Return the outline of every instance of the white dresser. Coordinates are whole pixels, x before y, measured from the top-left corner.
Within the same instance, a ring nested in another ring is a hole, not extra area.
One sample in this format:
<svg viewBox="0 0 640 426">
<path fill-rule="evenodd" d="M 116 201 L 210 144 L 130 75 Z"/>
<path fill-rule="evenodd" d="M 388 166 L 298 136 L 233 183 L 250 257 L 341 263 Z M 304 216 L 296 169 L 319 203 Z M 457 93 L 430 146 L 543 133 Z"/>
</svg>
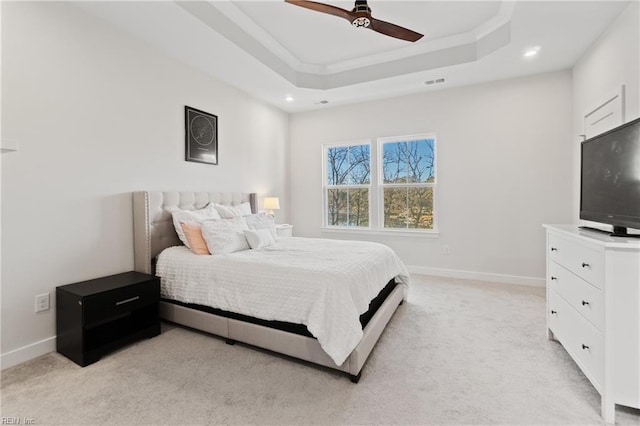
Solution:
<svg viewBox="0 0 640 426">
<path fill-rule="evenodd" d="M 601 409 L 604 420 L 610 423 L 615 422 L 615 403 L 640 409 L 640 239 L 611 237 L 605 234 L 580 230 L 577 225 L 543 225 L 547 230 L 547 322 L 548 338 L 558 340 L 581 369 L 601 395 Z"/>
</svg>

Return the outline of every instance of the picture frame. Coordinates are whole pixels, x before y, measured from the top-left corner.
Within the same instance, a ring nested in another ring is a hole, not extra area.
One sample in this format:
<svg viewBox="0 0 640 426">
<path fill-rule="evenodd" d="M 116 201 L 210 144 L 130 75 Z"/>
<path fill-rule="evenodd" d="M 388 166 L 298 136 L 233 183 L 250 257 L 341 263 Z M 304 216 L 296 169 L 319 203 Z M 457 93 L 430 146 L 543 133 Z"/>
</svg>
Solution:
<svg viewBox="0 0 640 426">
<path fill-rule="evenodd" d="M 185 106 L 185 161 L 195 162 L 216 165 L 218 164 L 218 116 L 187 106 Z"/>
</svg>

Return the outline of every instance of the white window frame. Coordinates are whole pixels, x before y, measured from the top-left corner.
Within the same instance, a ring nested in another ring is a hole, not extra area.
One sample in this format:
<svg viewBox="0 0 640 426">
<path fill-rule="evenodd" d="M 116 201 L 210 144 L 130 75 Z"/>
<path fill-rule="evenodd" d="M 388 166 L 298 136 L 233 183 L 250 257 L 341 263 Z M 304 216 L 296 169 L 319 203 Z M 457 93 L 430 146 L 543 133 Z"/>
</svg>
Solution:
<svg viewBox="0 0 640 426">
<path fill-rule="evenodd" d="M 378 219 L 377 226 L 381 231 L 388 232 L 404 232 L 417 233 L 438 234 L 437 193 L 438 173 L 437 169 L 438 165 L 437 149 L 438 145 L 436 134 L 432 133 L 420 134 L 401 136 L 378 138 L 376 142 L 377 146 L 377 192 L 378 208 L 377 215 Z M 384 183 L 384 176 L 382 160 L 383 158 L 383 144 L 391 142 L 409 142 L 427 139 L 434 139 L 433 151 L 434 155 L 434 182 L 430 183 L 420 183 L 390 184 Z M 384 195 L 383 193 L 385 188 L 432 188 L 433 200 L 433 229 L 401 228 L 384 228 Z"/>
<path fill-rule="evenodd" d="M 438 141 L 436 133 L 422 133 L 410 135 L 358 140 L 323 144 L 322 149 L 322 221 L 321 228 L 323 233 L 360 234 L 438 238 L 439 234 L 438 221 L 438 192 L 437 188 L 439 179 L 438 170 Z M 383 184 L 382 146 L 386 142 L 398 142 L 418 140 L 434 139 L 434 172 L 435 178 L 433 183 L 407 184 Z M 431 187 L 433 191 L 433 229 L 402 228 L 384 228 L 384 202 L 383 191 L 385 187 Z M 329 148 L 336 147 L 356 146 L 359 145 L 370 145 L 370 181 L 368 185 L 328 185 L 327 154 Z M 336 225 L 328 225 L 328 190 L 333 188 L 347 188 L 352 189 L 363 188 L 368 189 L 369 197 L 369 227 Z"/>
<path fill-rule="evenodd" d="M 323 144 L 322 149 L 322 153 L 323 163 L 322 167 L 323 185 L 323 194 L 322 198 L 323 202 L 322 227 L 324 229 L 354 230 L 355 231 L 370 230 L 373 218 L 372 211 L 372 198 L 374 177 L 373 174 L 375 167 L 372 167 L 373 163 L 372 155 L 376 151 L 371 139 L 337 143 Z M 370 162 L 369 167 L 370 169 L 369 184 L 357 185 L 328 185 L 327 155 L 329 148 L 359 146 L 361 145 L 369 145 Z M 368 199 L 369 211 L 368 226 L 356 226 L 330 225 L 328 221 L 328 191 L 331 189 L 368 189 Z"/>
</svg>

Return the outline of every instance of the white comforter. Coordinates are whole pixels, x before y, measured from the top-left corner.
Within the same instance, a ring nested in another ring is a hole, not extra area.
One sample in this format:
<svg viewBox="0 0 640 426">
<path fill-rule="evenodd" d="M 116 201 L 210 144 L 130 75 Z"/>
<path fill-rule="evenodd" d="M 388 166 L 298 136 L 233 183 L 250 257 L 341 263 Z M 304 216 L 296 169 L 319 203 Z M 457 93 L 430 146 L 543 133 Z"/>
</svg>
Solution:
<svg viewBox="0 0 640 426">
<path fill-rule="evenodd" d="M 370 302 L 394 276 L 407 288 L 409 276 L 403 264 L 390 248 L 379 243 L 302 238 L 281 238 L 275 245 L 257 250 L 248 250 L 225 255 L 206 256 L 196 255 L 184 246 L 168 248 L 159 255 L 155 273 L 161 278 L 161 291 L 164 298 L 203 305 L 267 320 L 276 320 L 305 325 L 336 364 L 341 365 L 357 345 L 363 336 L 359 315 L 367 311 Z"/>
</svg>

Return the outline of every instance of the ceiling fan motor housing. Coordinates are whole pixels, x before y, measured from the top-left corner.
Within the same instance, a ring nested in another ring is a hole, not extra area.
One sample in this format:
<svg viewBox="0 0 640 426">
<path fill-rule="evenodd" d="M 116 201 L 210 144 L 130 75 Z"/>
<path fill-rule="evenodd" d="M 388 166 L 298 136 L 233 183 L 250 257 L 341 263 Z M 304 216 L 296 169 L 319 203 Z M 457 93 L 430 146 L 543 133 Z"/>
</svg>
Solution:
<svg viewBox="0 0 640 426">
<path fill-rule="evenodd" d="M 352 26 L 360 28 L 368 28 L 371 23 L 370 19 L 371 13 L 371 9 L 368 7 L 367 0 L 356 0 L 354 9 L 352 11 L 355 15 L 352 21 Z"/>
</svg>

